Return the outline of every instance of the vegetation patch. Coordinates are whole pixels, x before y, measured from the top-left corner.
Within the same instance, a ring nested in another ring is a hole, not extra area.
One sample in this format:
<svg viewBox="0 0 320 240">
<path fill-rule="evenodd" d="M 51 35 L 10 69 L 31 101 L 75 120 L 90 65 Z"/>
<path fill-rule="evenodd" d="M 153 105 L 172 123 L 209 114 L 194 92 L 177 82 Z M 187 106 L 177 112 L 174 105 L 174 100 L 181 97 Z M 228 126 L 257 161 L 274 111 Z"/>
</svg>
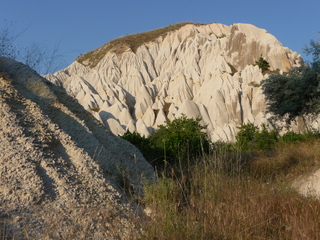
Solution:
<svg viewBox="0 0 320 240">
<path fill-rule="evenodd" d="M 319 84 L 320 76 L 320 40 L 316 41 L 311 41 L 309 46 L 307 46 L 304 50 L 307 55 L 312 55 L 313 61 L 308 64 L 304 64 L 299 67 L 295 67 L 288 72 L 282 75 L 276 74 L 272 74 L 266 79 L 262 81 L 262 89 L 267 101 L 267 111 L 273 114 L 274 118 L 270 120 L 279 120 L 286 119 L 288 124 L 297 117 L 301 117 L 304 121 L 306 115 L 317 115 L 320 111 L 320 82 Z M 257 64 L 262 69 L 267 66 L 263 58 L 261 56 Z"/>
<path fill-rule="evenodd" d="M 126 132 L 122 137 L 124 139 L 130 142 L 139 148 L 139 149 L 145 157 L 154 167 L 162 169 L 166 164 L 170 164 L 170 166 L 177 166 L 181 165 L 186 166 L 197 158 L 201 156 L 209 151 L 209 139 L 205 131 L 206 127 L 200 124 L 201 118 L 190 119 L 183 115 L 183 116 L 172 121 L 168 121 L 166 125 L 159 125 L 157 130 L 152 135 L 147 138 L 141 136 L 137 133 Z"/>
<path fill-rule="evenodd" d="M 164 37 L 170 32 L 175 31 L 188 24 L 199 25 L 202 24 L 195 24 L 191 22 L 184 22 L 182 23 L 174 24 L 169 26 L 142 33 L 129 35 L 112 40 L 106 44 L 99 48 L 83 55 L 79 56 L 76 60 L 80 63 L 84 65 L 88 66 L 92 68 L 95 67 L 108 52 L 115 52 L 118 56 L 129 49 L 134 52 L 142 45 L 148 42 L 151 42 L 155 40 L 159 37 Z"/>
<path fill-rule="evenodd" d="M 268 62 L 269 61 L 266 61 L 261 55 L 258 61 L 256 61 L 255 65 L 259 66 L 259 67 L 262 71 L 263 74 L 267 72 L 269 70 L 270 66 Z"/>
</svg>

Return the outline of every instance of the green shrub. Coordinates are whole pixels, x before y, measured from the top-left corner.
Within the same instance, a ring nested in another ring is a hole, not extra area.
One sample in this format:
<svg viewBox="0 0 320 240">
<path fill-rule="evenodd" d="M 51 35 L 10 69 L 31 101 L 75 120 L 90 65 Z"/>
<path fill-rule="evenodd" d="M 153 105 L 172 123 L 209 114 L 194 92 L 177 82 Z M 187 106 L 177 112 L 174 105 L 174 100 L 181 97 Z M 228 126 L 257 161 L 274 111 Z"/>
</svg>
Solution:
<svg viewBox="0 0 320 240">
<path fill-rule="evenodd" d="M 310 45 L 305 47 L 304 52 L 308 55 L 312 55 L 312 62 L 307 64 L 302 62 L 300 67 L 292 68 L 289 72 L 282 75 L 276 74 L 271 74 L 268 79 L 262 80 L 262 89 L 268 103 L 267 107 L 267 111 L 275 115 L 275 120 L 286 118 L 288 123 L 295 119 L 298 115 L 304 118 L 305 115 L 317 115 L 320 111 L 320 87 L 319 83 L 320 77 L 320 40 L 319 37 L 317 41 L 311 40 Z"/>
<path fill-rule="evenodd" d="M 247 124 L 243 124 L 237 129 L 241 130 L 237 133 L 236 138 L 236 144 L 240 149 L 247 150 L 249 149 L 250 145 L 254 139 L 256 134 L 259 130 L 258 127 L 251 123 Z"/>
<path fill-rule="evenodd" d="M 147 138 L 141 136 L 137 133 L 127 132 L 121 137 L 136 146 L 142 153 L 149 163 L 156 167 L 163 167 L 165 162 L 173 166 L 177 166 L 181 167 L 201 156 L 205 153 L 209 153 L 209 148 L 210 142 L 206 133 L 206 126 L 200 125 L 201 118 L 189 119 L 184 114 L 183 116 L 170 122 L 167 122 L 167 125 L 160 125 L 158 129 Z"/>
<path fill-rule="evenodd" d="M 269 70 L 270 66 L 268 62 L 261 56 L 260 57 L 258 61 L 256 61 L 256 65 L 258 65 L 260 69 L 261 69 L 263 73 Z"/>
<path fill-rule="evenodd" d="M 167 122 L 167 125 L 160 125 L 158 129 L 150 136 L 150 140 L 153 146 L 153 147 L 162 148 L 164 153 L 164 157 L 167 162 L 175 164 L 180 161 L 185 165 L 188 161 L 193 160 L 209 150 L 209 140 L 205 131 L 206 127 L 200 124 L 201 118 L 192 119 L 188 119 L 184 114 L 183 116 L 170 122 Z"/>
<path fill-rule="evenodd" d="M 143 155 L 149 163 L 153 165 L 154 167 L 158 164 L 156 164 L 159 159 L 162 159 L 163 153 L 163 149 L 155 146 L 154 147 L 150 140 L 150 137 L 148 138 L 142 136 L 138 133 L 128 131 L 123 135 L 120 137 L 128 141 L 138 148 Z"/>
<path fill-rule="evenodd" d="M 278 141 L 278 135 L 279 137 L 278 131 L 274 130 L 269 131 L 268 128 L 269 127 L 265 124 L 262 124 L 261 126 L 261 130 L 256 133 L 254 139 L 256 147 L 259 150 L 268 150 L 274 147 L 275 145 Z"/>
<path fill-rule="evenodd" d="M 282 120 L 285 118 L 288 124 L 298 116 L 302 117 L 306 114 L 314 114 L 320 111 L 320 105 L 319 101 L 320 93 L 318 90 L 319 86 L 319 81 L 317 78 L 317 72 L 307 66 L 292 69 L 289 73 L 283 75 L 273 74 L 269 76 L 269 78 L 262 81 L 262 89 L 267 101 L 267 111 L 273 114 L 275 120 Z"/>
<path fill-rule="evenodd" d="M 283 142 L 288 143 L 290 143 L 299 141 L 303 141 L 305 138 L 305 136 L 301 134 L 293 132 L 294 131 L 290 131 L 286 133 L 279 139 Z"/>
<path fill-rule="evenodd" d="M 236 138 L 236 146 L 242 150 L 246 151 L 251 150 L 267 150 L 273 148 L 274 146 L 278 141 L 278 135 L 279 135 L 277 130 L 273 130 L 269 131 L 268 129 L 268 125 L 264 124 L 261 125 L 261 129 L 260 131 L 258 127 L 251 123 L 247 124 L 244 124 L 239 127 L 237 127 L 241 130 L 237 133 Z"/>
</svg>

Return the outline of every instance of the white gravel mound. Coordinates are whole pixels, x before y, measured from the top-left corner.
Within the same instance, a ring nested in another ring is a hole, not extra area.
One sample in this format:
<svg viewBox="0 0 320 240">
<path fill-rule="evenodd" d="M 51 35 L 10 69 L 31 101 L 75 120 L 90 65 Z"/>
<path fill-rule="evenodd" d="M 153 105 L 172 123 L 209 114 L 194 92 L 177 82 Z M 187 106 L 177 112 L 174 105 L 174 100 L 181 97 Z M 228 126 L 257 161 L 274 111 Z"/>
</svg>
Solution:
<svg viewBox="0 0 320 240">
<path fill-rule="evenodd" d="M 47 237 L 58 239 L 74 238 L 81 239 L 92 238 L 99 239 L 126 238 L 130 224 L 128 215 L 132 209 L 129 200 L 121 189 L 121 183 L 128 180 L 130 188 L 140 192 L 143 180 L 150 180 L 154 175 L 153 169 L 134 146 L 109 132 L 94 118 L 89 114 L 74 100 L 63 91 L 47 81 L 30 68 L 13 60 L 5 58 L 0 58 L 0 198 L 0 223 L 6 220 L 9 233 L 14 234 L 17 239 L 41 239 Z"/>
</svg>

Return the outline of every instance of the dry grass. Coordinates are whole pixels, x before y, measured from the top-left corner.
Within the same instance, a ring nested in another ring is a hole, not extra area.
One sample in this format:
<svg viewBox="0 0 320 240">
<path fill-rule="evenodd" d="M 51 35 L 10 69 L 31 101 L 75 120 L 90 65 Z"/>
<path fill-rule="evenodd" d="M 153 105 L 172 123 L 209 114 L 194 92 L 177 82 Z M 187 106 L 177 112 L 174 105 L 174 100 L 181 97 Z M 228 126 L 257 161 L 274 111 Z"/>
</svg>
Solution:
<svg viewBox="0 0 320 240">
<path fill-rule="evenodd" d="M 7 227 L 6 222 L 2 219 L 0 219 L 0 240 L 3 240 L 8 239 Z"/>
<path fill-rule="evenodd" d="M 304 197 L 296 192 L 290 185 L 290 180 L 295 175 L 319 165 L 320 150 L 314 151 L 314 147 L 319 141 L 283 147 L 275 152 L 271 156 L 257 157 L 252 164 L 247 165 L 241 169 L 231 171 L 221 162 L 226 156 L 216 155 L 203 160 L 179 178 L 162 178 L 159 183 L 146 188 L 146 196 L 144 200 L 147 208 L 151 210 L 151 216 L 142 223 L 145 231 L 141 239 L 320 239 L 320 203 L 317 199 Z M 243 162 L 239 154 L 235 154 L 231 163 Z M 268 177 L 261 177 L 266 173 Z M 233 164 L 233 168 L 238 166 Z"/>
<path fill-rule="evenodd" d="M 143 216 L 138 216 L 132 213 L 128 222 L 133 224 L 125 227 L 128 234 L 125 239 L 224 239 L 237 240 L 244 239 L 248 240 L 259 239 L 320 239 L 320 200 L 310 197 L 305 197 L 296 192 L 291 186 L 291 181 L 296 177 L 307 173 L 320 167 L 320 139 L 284 146 L 272 152 L 247 155 L 229 151 L 222 148 L 217 150 L 209 157 L 205 157 L 185 171 L 176 172 L 172 171 L 169 177 L 163 176 L 156 184 L 146 186 L 145 195 L 140 202 L 151 212 Z M 42 219 L 44 227 L 41 231 L 43 239 L 106 239 L 111 236 L 116 239 L 119 235 L 119 226 L 122 220 L 114 211 L 108 209 L 104 206 L 85 206 L 69 212 L 52 212 Z M 0 239 L 11 239 L 5 223 L 0 221 Z M 26 223 L 23 236 L 27 239 L 31 231 Z M 138 231 L 141 235 L 137 237 Z"/>
<path fill-rule="evenodd" d="M 264 152 L 258 157 L 249 163 L 249 168 L 253 175 L 260 178 L 265 181 L 271 181 L 275 180 L 280 181 L 285 181 L 289 182 L 295 178 L 317 170 L 320 166 L 320 139 L 314 139 L 304 142 L 299 142 L 288 145 L 282 145 L 278 147 L 274 151 L 270 152 Z"/>
<path fill-rule="evenodd" d="M 92 68 L 95 67 L 108 52 L 114 52 L 119 55 L 126 51 L 127 49 L 131 49 L 134 53 L 142 44 L 153 41 L 159 37 L 165 37 L 168 33 L 179 29 L 184 26 L 188 24 L 194 24 L 190 22 L 185 22 L 183 23 L 176 24 L 161 28 L 155 30 L 137 34 L 130 35 L 123 37 L 118 38 L 111 41 L 99 48 L 83 55 L 82 55 L 76 59 L 78 62 L 83 64 Z M 194 25 L 199 25 L 198 23 Z"/>
</svg>

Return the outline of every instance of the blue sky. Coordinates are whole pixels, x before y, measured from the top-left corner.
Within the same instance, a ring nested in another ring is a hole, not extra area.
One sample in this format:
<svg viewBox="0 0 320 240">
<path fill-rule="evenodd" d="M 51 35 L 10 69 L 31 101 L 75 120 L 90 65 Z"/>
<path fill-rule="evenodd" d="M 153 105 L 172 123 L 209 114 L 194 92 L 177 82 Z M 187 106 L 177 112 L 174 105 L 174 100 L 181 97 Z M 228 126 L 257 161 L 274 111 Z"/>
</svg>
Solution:
<svg viewBox="0 0 320 240">
<path fill-rule="evenodd" d="M 137 0 L 133 1 L 121 0 L 106 1 L 98 0 L 80 0 L 76 1 L 64 0 L 0 0 L 1 11 L 0 28 L 4 26 L 5 22 L 15 22 L 11 29 L 16 33 L 22 33 L 16 42 L 21 47 L 28 46 L 33 43 L 37 43 L 51 50 L 59 43 L 59 54 L 63 55 L 61 67 L 66 67 L 74 61 L 76 57 L 101 46 L 107 42 L 118 37 L 147 31 L 177 23 L 188 21 L 196 23 L 211 23 L 216 22 L 228 25 L 235 23 L 249 23 L 266 30 L 273 35 L 285 46 L 303 55 L 303 47 L 312 39 L 316 40 L 320 31 L 320 0 L 272 0 L 266 1 L 254 0 L 193 0 L 173 0 L 149 1 Z"/>
</svg>

